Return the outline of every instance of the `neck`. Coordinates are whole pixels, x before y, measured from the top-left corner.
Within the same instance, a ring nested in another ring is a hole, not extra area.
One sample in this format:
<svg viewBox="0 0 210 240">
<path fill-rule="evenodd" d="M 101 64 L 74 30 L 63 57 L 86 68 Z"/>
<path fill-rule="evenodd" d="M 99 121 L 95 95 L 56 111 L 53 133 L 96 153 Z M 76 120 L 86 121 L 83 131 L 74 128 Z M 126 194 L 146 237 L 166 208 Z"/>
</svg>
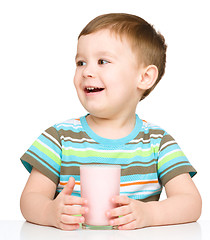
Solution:
<svg viewBox="0 0 210 240">
<path fill-rule="evenodd" d="M 135 113 L 128 116 L 124 116 L 116 118 L 102 118 L 91 115 L 88 115 L 86 119 L 91 129 L 98 135 L 105 138 L 112 139 L 119 139 L 125 137 L 131 133 L 135 126 L 136 121 L 136 117 Z"/>
</svg>

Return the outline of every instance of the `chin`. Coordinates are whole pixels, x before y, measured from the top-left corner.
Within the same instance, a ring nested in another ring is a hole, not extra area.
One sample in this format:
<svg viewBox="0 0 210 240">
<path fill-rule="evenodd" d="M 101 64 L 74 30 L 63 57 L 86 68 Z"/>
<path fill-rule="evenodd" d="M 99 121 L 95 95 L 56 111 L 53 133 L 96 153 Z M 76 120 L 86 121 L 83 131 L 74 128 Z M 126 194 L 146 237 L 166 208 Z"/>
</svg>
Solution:
<svg viewBox="0 0 210 240">
<path fill-rule="evenodd" d="M 94 110 L 92 109 L 85 108 L 88 113 L 93 116 L 99 118 L 107 118 L 108 114 L 104 111 L 103 111 L 100 109 L 96 110 L 95 108 Z"/>
</svg>

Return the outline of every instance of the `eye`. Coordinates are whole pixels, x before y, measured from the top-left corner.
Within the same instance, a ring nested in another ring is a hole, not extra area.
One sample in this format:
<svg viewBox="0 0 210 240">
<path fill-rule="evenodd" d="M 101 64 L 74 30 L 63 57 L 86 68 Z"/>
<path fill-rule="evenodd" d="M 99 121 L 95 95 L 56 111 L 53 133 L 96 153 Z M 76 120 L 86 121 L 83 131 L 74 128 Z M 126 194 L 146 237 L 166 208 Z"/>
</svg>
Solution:
<svg viewBox="0 0 210 240">
<path fill-rule="evenodd" d="M 75 64 L 78 66 L 82 66 L 86 65 L 86 62 L 82 61 L 79 61 Z"/>
<path fill-rule="evenodd" d="M 105 64 L 110 63 L 106 60 L 100 59 L 98 60 L 98 64 L 102 65 Z"/>
</svg>

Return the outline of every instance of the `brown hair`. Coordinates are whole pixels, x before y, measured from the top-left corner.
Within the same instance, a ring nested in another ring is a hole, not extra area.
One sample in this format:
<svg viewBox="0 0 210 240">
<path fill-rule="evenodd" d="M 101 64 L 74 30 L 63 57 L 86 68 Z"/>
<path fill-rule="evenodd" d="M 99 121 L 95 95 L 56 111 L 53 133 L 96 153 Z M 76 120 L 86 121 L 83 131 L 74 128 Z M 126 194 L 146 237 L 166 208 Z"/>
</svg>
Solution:
<svg viewBox="0 0 210 240">
<path fill-rule="evenodd" d="M 167 46 L 166 46 L 164 37 L 160 33 L 155 30 L 153 26 L 148 23 L 143 19 L 137 16 L 129 14 L 121 13 L 113 13 L 101 15 L 89 22 L 81 32 L 78 37 L 78 39 L 83 35 L 87 35 L 98 31 L 104 29 L 108 29 L 121 37 L 125 36 L 130 41 L 132 50 L 137 56 L 139 63 L 145 66 L 151 65 L 155 65 L 158 69 L 158 77 L 155 83 L 151 88 L 146 90 L 143 95 L 141 99 L 142 100 L 153 90 L 160 80 L 164 74 L 165 70 L 166 60 L 166 52 Z"/>
</svg>

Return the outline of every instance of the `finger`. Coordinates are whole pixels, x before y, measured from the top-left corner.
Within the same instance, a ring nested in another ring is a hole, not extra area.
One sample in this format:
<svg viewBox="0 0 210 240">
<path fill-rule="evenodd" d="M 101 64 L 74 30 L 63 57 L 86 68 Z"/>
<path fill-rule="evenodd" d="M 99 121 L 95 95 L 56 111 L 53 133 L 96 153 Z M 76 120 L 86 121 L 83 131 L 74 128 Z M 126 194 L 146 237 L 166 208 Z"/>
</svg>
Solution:
<svg viewBox="0 0 210 240">
<path fill-rule="evenodd" d="M 75 184 L 75 179 L 72 177 L 70 177 L 67 183 L 64 188 L 63 187 L 62 193 L 67 195 L 71 195 L 71 194 L 73 191 Z"/>
<path fill-rule="evenodd" d="M 61 217 L 60 221 L 62 222 L 60 223 L 67 224 L 75 224 L 84 223 L 84 217 L 82 216 L 73 216 L 65 214 L 62 214 Z"/>
<path fill-rule="evenodd" d="M 135 220 L 127 224 L 119 226 L 118 227 L 119 230 L 131 230 L 136 229 L 136 221 Z"/>
<path fill-rule="evenodd" d="M 123 204 L 121 205 L 126 205 L 130 204 L 130 200 L 131 202 L 130 198 L 129 198 L 126 196 L 122 196 L 118 195 L 120 196 L 116 196 L 112 198 L 112 200 L 114 203 Z"/>
<path fill-rule="evenodd" d="M 131 210 L 129 206 L 127 205 L 119 207 L 109 210 L 108 212 L 107 210 L 107 215 L 108 217 L 112 217 L 123 216 L 128 214 L 131 213 Z"/>
<path fill-rule="evenodd" d="M 84 214 L 88 212 L 88 208 L 86 207 L 77 206 L 65 205 L 63 208 L 62 214 L 73 215 Z"/>
<path fill-rule="evenodd" d="M 119 225 L 117 226 L 121 225 L 124 225 L 129 223 L 135 220 L 134 216 L 132 215 L 134 214 L 129 214 L 124 216 L 110 220 L 110 225 L 114 226 Z"/>
<path fill-rule="evenodd" d="M 80 227 L 80 225 L 78 224 L 68 224 L 60 223 L 60 224 L 59 228 L 65 231 L 69 231 L 79 229 Z"/>
<path fill-rule="evenodd" d="M 69 205 L 87 205 L 87 200 L 83 198 L 75 196 L 67 195 L 66 195 L 64 199 L 64 204 Z"/>
</svg>

